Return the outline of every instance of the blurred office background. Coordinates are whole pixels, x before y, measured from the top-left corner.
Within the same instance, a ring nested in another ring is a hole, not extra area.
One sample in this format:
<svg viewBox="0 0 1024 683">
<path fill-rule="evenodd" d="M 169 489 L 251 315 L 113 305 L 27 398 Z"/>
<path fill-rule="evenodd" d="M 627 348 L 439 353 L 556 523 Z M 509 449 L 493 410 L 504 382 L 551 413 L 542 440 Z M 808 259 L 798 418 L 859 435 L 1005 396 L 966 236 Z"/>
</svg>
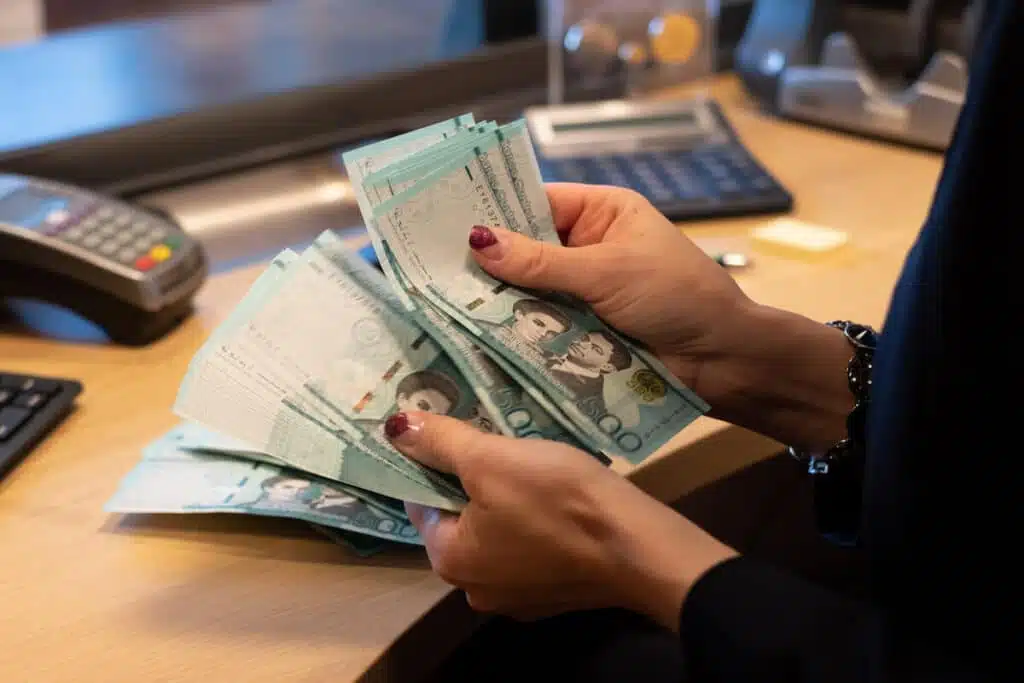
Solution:
<svg viewBox="0 0 1024 683">
<path fill-rule="evenodd" d="M 17 105 L 0 107 L 0 169 L 53 178 L 121 196 L 167 212 L 206 245 L 217 268 L 257 259 L 328 229 L 358 228 L 359 218 L 334 159 L 338 149 L 470 109 L 482 118 L 506 118 L 543 99 L 547 73 L 545 52 L 538 35 L 543 0 L 0 0 L 0 100 Z M 900 51 L 907 41 L 881 31 L 910 6 L 909 0 L 859 0 L 846 3 L 854 34 L 878 37 L 876 53 Z M 718 31 L 719 69 L 728 68 L 734 46 L 742 36 L 754 0 L 721 0 Z"/>
</svg>

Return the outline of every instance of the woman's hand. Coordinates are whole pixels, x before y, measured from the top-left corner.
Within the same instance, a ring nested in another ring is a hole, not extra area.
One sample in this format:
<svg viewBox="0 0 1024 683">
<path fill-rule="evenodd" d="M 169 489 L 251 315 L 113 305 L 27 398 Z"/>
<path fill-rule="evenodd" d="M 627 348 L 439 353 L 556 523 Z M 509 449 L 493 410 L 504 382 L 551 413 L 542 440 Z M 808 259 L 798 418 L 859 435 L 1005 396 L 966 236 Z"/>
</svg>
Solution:
<svg viewBox="0 0 1024 683">
<path fill-rule="evenodd" d="M 607 323 L 646 346 L 684 383 L 711 404 L 713 416 L 744 426 L 789 444 L 809 448 L 830 447 L 845 435 L 845 420 L 853 404 L 846 380 L 846 368 L 851 352 L 841 332 L 800 316 L 757 304 L 747 297 L 726 271 L 687 238 L 641 195 L 623 188 L 574 184 L 549 184 L 548 192 L 556 227 L 565 246 L 536 241 L 519 234 L 489 226 L 473 227 L 468 240 L 478 264 L 495 278 L 525 288 L 566 292 L 584 300 Z"/>
<path fill-rule="evenodd" d="M 457 420 L 429 413 L 399 413 L 388 420 L 387 433 L 396 447 L 415 460 L 458 476 L 471 500 L 459 516 L 406 503 L 407 512 L 423 539 L 433 568 L 448 583 L 465 591 L 473 609 L 524 618 L 536 618 L 579 609 L 619 607 L 642 613 L 672 629 L 677 628 L 680 608 L 690 586 L 710 567 L 736 554 L 669 508 L 652 499 L 621 476 L 605 468 L 587 454 L 563 444 L 485 434 Z"/>
<path fill-rule="evenodd" d="M 567 248 L 535 241 L 507 230 L 492 230 L 496 242 L 474 250 L 481 267 L 498 279 L 529 288 L 567 292 L 587 302 L 601 318 L 625 334 L 644 343 L 682 381 L 696 390 L 702 361 L 722 351 L 730 321 L 753 305 L 725 270 L 703 252 L 638 193 L 624 188 L 570 184 L 549 184 L 548 189 L 557 229 Z M 488 243 L 487 234 L 478 228 L 470 240 L 471 246 Z"/>
</svg>

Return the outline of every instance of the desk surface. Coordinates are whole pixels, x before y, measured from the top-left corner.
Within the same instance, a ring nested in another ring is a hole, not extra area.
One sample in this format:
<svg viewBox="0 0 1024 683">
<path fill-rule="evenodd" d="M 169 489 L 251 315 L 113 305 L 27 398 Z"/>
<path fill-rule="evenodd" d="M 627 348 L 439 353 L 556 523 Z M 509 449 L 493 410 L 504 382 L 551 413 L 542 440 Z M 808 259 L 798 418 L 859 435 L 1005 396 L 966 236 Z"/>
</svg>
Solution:
<svg viewBox="0 0 1024 683">
<path fill-rule="evenodd" d="M 169 409 L 190 357 L 260 270 L 252 268 L 213 278 L 198 297 L 198 314 L 173 335 L 145 350 L 61 344 L 16 335 L 0 337 L 0 365 L 6 370 L 80 378 L 86 387 L 75 414 L 0 486 L 0 680 L 51 683 L 75 681 L 213 681 L 243 678 L 249 682 L 354 680 L 365 674 L 417 672 L 429 656 L 440 657 L 462 637 L 472 621 L 462 601 L 430 573 L 419 551 L 395 552 L 365 560 L 315 536 L 303 524 L 267 519 L 215 517 L 127 518 L 104 514 L 101 506 L 138 459 L 142 446 L 177 422 Z M 824 320 L 843 317 L 881 324 L 892 285 L 927 210 L 942 160 L 936 156 L 767 119 L 746 103 L 735 83 L 725 81 L 716 90 L 740 134 L 756 154 L 796 194 L 796 217 L 849 231 L 852 242 L 841 252 L 817 260 L 764 252 L 747 239 L 754 218 L 694 224 L 684 228 L 699 244 L 747 250 L 755 264 L 735 277 L 755 299 Z M 703 418 L 633 475 L 639 484 L 666 500 L 769 452 L 771 445 L 736 428 Z"/>
</svg>

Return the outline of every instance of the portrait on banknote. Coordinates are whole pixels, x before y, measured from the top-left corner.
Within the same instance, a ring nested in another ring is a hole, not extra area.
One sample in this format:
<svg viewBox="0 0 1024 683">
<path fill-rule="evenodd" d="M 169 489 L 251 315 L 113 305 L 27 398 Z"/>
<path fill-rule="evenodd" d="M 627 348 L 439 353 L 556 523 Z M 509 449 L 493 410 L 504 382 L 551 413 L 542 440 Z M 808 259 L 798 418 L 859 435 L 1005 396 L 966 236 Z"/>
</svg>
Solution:
<svg viewBox="0 0 1024 683">
<path fill-rule="evenodd" d="M 553 341 L 557 337 L 566 333 L 572 326 L 572 320 L 556 306 L 543 300 L 532 298 L 524 298 L 516 301 L 512 308 L 513 316 L 509 330 L 528 344 L 539 345 Z"/>
<path fill-rule="evenodd" d="M 629 368 L 632 362 L 632 357 L 629 350 L 623 342 L 606 331 L 599 330 L 587 332 L 570 342 L 564 354 L 550 354 L 546 363 L 547 368 L 558 381 L 571 390 L 577 399 L 592 404 L 597 414 L 604 414 L 604 381 L 606 375 Z"/>
<path fill-rule="evenodd" d="M 430 369 L 413 372 L 405 377 L 397 384 L 395 404 L 400 412 L 419 411 L 448 415 L 457 407 L 461 399 L 461 393 L 455 381 L 447 375 Z"/>
</svg>

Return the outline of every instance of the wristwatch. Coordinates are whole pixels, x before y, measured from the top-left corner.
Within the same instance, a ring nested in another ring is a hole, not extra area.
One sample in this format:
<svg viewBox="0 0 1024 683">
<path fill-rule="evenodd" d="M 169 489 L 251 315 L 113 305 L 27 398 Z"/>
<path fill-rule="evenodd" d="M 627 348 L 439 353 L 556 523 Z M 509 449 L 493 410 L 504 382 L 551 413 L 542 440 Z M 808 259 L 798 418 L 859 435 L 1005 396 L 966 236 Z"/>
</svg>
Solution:
<svg viewBox="0 0 1024 683">
<path fill-rule="evenodd" d="M 866 418 L 871 396 L 874 356 L 879 334 L 870 326 L 838 320 L 825 323 L 842 331 L 853 350 L 847 369 L 848 387 L 855 400 L 854 406 L 846 420 L 847 435 L 832 447 L 822 452 L 811 452 L 789 447 L 789 453 L 806 468 L 813 482 L 815 514 L 819 531 L 832 542 L 845 546 L 856 545 L 859 531 L 865 455 L 865 434 Z"/>
</svg>

